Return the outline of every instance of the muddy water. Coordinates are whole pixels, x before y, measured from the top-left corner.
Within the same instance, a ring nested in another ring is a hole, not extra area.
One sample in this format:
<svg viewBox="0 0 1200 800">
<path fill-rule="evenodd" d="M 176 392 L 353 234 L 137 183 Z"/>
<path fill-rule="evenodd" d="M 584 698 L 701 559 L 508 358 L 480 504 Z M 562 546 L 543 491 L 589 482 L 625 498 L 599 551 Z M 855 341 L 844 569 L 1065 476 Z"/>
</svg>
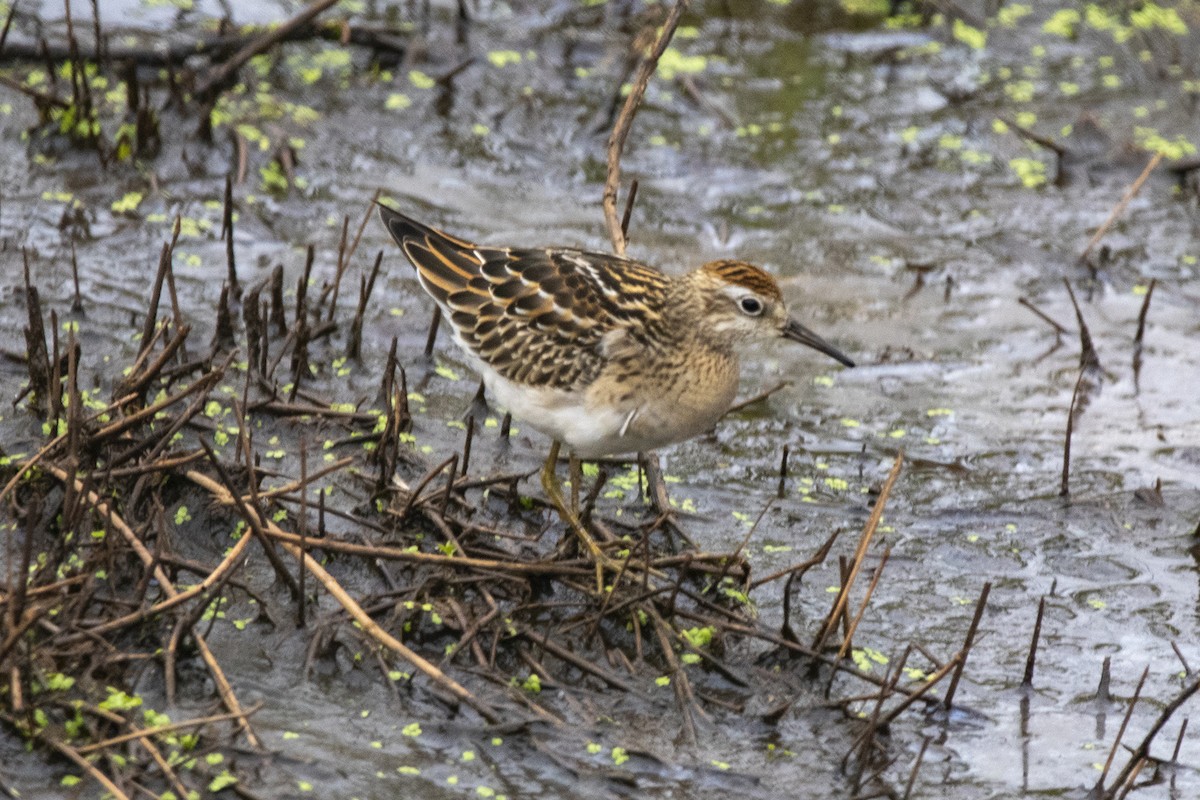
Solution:
<svg viewBox="0 0 1200 800">
<path fill-rule="evenodd" d="M 901 789 L 924 737 L 929 743 L 913 797 L 1081 796 L 1097 779 L 1139 674 L 1150 672 L 1124 741 L 1136 743 L 1183 680 L 1173 641 L 1190 664 L 1200 663 L 1194 530 L 1200 518 L 1199 248 L 1197 199 L 1160 166 L 1111 231 L 1092 271 L 1078 256 L 1150 156 L 1133 145 L 1151 127 L 1168 141 L 1197 132 L 1194 98 L 1181 88 L 1200 35 L 1146 30 L 1121 43 L 1081 22 L 1071 38 L 1057 35 L 1051 8 L 991 21 L 985 45 L 948 26 L 890 28 L 878 19 L 798 4 L 762 4 L 731 18 L 723 3 L 700 3 L 675 42 L 681 72 L 703 103 L 678 80 L 656 82 L 635 127 L 623 169 L 641 182 L 629 254 L 670 269 L 735 254 L 773 270 L 801 319 L 860 362 L 850 371 L 784 343 L 756 356 L 744 369 L 744 397 L 788 380 L 790 385 L 662 457 L 687 528 L 705 549 L 728 548 L 770 502 L 746 549 L 760 575 L 806 558 L 835 528 L 847 530 L 838 552 L 847 554 L 898 448 L 911 460 L 890 500 L 876 551 L 892 554 L 855 644 L 893 660 L 913 641 L 945 659 L 958 650 L 984 582 L 993 590 L 958 698 L 969 711 L 946 719 L 910 713 L 893 728 L 891 780 Z M 608 249 L 599 206 L 608 106 L 629 39 L 615 11 L 556 2 L 516 8 L 484 2 L 458 45 L 448 8 L 434 9 L 426 52 L 386 81 L 370 76 L 363 51 L 307 80 L 296 70 L 331 46 L 291 45 L 266 79 L 274 95 L 317 112 L 258 123 L 269 138 L 298 137 L 300 187 L 274 194 L 259 184 L 270 154 L 252 147 L 247 181 L 238 186 L 237 255 L 246 284 L 282 262 L 292 286 L 312 242 L 318 283 L 333 274 L 343 214 L 356 225 L 376 188 L 413 213 L 463 236 L 493 243 L 568 244 Z M 645 686 L 658 703 L 597 697 L 595 722 L 510 735 L 451 721 L 421 693 L 395 692 L 349 662 L 300 682 L 308 634 L 268 628 L 256 644 L 218 624 L 212 636 L 244 702 L 265 701 L 255 724 L 277 756 L 259 765 L 263 796 L 295 797 L 307 783 L 324 797 L 556 796 L 733 797 L 848 797 L 852 791 L 837 766 L 856 734 L 843 717 L 803 698 L 777 725 L 718 714 L 693 746 L 681 744 L 669 689 Z M 233 150 L 220 132 L 212 148 L 194 140 L 194 120 L 164 112 L 164 153 L 141 168 L 96 169 L 94 156 L 21 140 L 35 118 L 23 97 L 4 93 L 0 143 L 6 350 L 21 351 L 20 248 L 28 248 L 42 299 L 68 318 L 70 243 L 75 242 L 87 314 L 77 320 L 91 354 L 126 363 L 162 241 L 176 212 L 194 220 L 175 256 L 181 305 L 206 342 L 225 269 L 219 205 Z M 476 387 L 461 359 L 442 342 L 436 371 L 419 359 L 430 305 L 373 220 L 354 259 L 357 271 L 384 249 L 385 271 L 368 318 L 363 364 L 313 384 L 320 392 L 372 402 L 390 336 L 398 335 L 422 397 L 414 433 L 431 464 L 460 447 L 458 420 Z M 1074 428 L 1069 498 L 1060 497 L 1063 437 L 1081 355 L 1077 323 L 1063 278 L 1073 286 L 1103 369 Z M 209 8 L 178 14 L 138 3 L 100 3 L 107 22 L 155 32 L 193 32 Z M 532 469 L 547 443 L 528 430 L 503 449 L 485 427 L 477 458 Z M 38 788 L 59 773 L 5 744 L 5 776 L 28 797 L 59 796 Z M 1134 796 L 1197 797 L 1200 746 L 1185 738 L 1177 775 Z M 808 574 L 796 621 L 826 614 L 835 562 Z M 1055 156 L 995 122 L 1002 117 L 1060 142 L 1070 151 L 1065 186 L 1054 186 Z M 3 414 L 7 452 L 36 450 L 38 428 L 18 411 Z M 1040 598 L 1047 606 L 1032 694 L 1019 688 Z M 446 94 L 406 72 L 439 75 L 476 55 Z M 1133 338 L 1149 280 L 1157 278 L 1137 370 Z M 285 17 L 277 4 L 237 4 L 238 23 Z M 773 502 L 781 446 L 792 448 L 786 496 Z M 779 585 L 753 595 L 761 616 L 779 618 Z M 1113 701 L 1094 697 L 1104 659 L 1111 658 Z M 134 213 L 113 213 L 110 204 L 132 190 L 146 193 Z M 641 513 L 633 496 L 601 501 L 610 515 Z M 1154 753 L 1167 757 L 1187 707 L 1166 727 Z M 14 364 L 2 367 L 3 396 L 15 397 L 23 376 Z M 1017 301 L 1024 297 L 1068 330 L 1061 335 Z M 89 230 L 59 225 L 77 201 Z M 93 360 L 88 379 L 105 388 L 114 377 Z M 820 687 L 780 685 L 779 696 L 819 694 Z"/>
</svg>

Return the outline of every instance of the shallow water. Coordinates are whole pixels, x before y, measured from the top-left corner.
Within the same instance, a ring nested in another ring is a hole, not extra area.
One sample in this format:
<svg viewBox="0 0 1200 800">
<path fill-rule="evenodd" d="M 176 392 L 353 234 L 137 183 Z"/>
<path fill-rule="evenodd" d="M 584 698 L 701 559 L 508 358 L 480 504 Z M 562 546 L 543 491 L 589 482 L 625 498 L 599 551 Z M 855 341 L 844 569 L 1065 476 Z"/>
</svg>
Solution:
<svg viewBox="0 0 1200 800">
<path fill-rule="evenodd" d="M 640 182 L 629 254 L 670 270 L 736 254 L 776 273 L 798 317 L 860 362 L 852 371 L 785 343 L 755 357 L 743 369 L 744 397 L 787 379 L 791 385 L 662 456 L 688 529 L 704 549 L 728 549 L 774 496 L 781 446 L 792 448 L 787 493 L 766 512 L 746 549 L 759 576 L 806 558 L 837 527 L 846 530 L 836 552 L 847 555 L 898 448 L 910 461 L 889 501 L 877 548 L 892 554 L 855 642 L 894 660 L 911 640 L 946 659 L 959 648 L 984 581 L 993 591 L 957 698 L 970 713 L 903 716 L 892 731 L 892 783 L 902 788 L 923 736 L 929 739 L 914 798 L 1083 797 L 1097 778 L 1139 674 L 1150 672 L 1124 741 L 1135 744 L 1183 682 L 1173 641 L 1190 664 L 1198 663 L 1196 527 L 1200 517 L 1199 215 L 1196 196 L 1159 168 L 1104 240 L 1109 255 L 1093 275 L 1078 255 L 1150 156 L 1129 144 L 1151 126 L 1167 139 L 1196 133 L 1195 102 L 1167 67 L 1174 52 L 1194 71 L 1197 36 L 1150 32 L 1123 44 L 1083 24 L 1073 40 L 1045 31 L 1051 7 L 1006 25 L 994 19 L 982 50 L 954 39 L 949 25 L 891 30 L 875 18 L 764 3 L 733 18 L 716 2 L 696 5 L 674 47 L 707 60 L 691 79 L 728 122 L 673 81 L 656 81 L 636 122 L 622 171 Z M 629 39 L 615 11 L 552 1 L 519 8 L 483 2 L 462 45 L 454 43 L 451 9 L 437 5 L 416 70 L 438 76 L 476 55 L 448 93 L 370 76 L 363 50 L 308 84 L 295 70 L 332 45 L 289 45 L 270 80 L 271 93 L 319 112 L 312 122 L 288 116 L 260 125 L 269 138 L 302 137 L 298 171 L 308 185 L 274 195 L 259 184 L 270 154 L 251 147 L 248 179 L 238 187 L 237 262 L 247 285 L 281 262 L 293 287 L 308 243 L 316 245 L 315 282 L 332 276 L 343 214 L 356 226 L 376 188 L 418 217 L 479 242 L 608 246 L 600 206 L 607 107 Z M 839 713 L 819 710 L 820 686 L 781 685 L 779 695 L 805 697 L 774 726 L 749 715 L 716 714 L 694 746 L 681 744 L 670 689 L 645 685 L 654 702 L 600 695 L 578 715 L 592 724 L 506 735 L 452 720 L 421 691 L 393 690 L 345 661 L 305 682 L 299 672 L 310 633 L 263 628 L 252 647 L 232 626 L 215 626 L 212 639 L 244 702 L 265 701 L 255 725 L 276 755 L 257 764 L 261 796 L 292 797 L 303 780 L 327 797 L 472 797 L 479 786 L 509 796 L 772 797 L 850 797 L 850 784 L 837 768 L 856 732 Z M 198 221 L 175 254 L 181 306 L 206 343 L 225 268 L 220 222 L 224 175 L 235 165 L 227 138 L 208 148 L 193 137 L 194 120 L 164 112 L 164 153 L 141 168 L 97 169 L 94 156 L 20 139 L 35 118 L 27 100 L 6 91 L 0 125 L 0 256 L 7 265 L 3 349 L 21 352 L 20 250 L 28 248 L 43 302 L 69 317 L 71 242 L 77 251 L 87 316 L 77 320 L 90 352 L 126 364 L 160 248 L 176 212 Z M 366 325 L 363 364 L 313 384 L 325 394 L 372 400 L 391 336 L 398 335 L 422 403 L 413 432 L 430 465 L 462 445 L 456 427 L 476 384 L 443 335 L 433 370 L 419 358 L 431 306 L 379 224 L 370 221 L 351 268 L 364 271 L 381 248 L 385 266 Z M 1074 427 L 1069 498 L 1059 497 L 1063 437 L 1081 355 L 1066 279 L 1072 284 L 1104 371 Z M 1054 156 L 993 125 L 1015 117 L 1074 152 L 1066 186 L 1025 187 L 1011 161 L 1032 158 L 1054 176 Z M 138 29 L 191 31 L 212 7 L 178 15 L 143 3 L 100 3 L 105 20 Z M 1188 735 L 1169 781 L 1131 796 L 1187 798 L 1200 794 L 1200 745 Z M 3 743 L 4 777 L 27 797 L 61 796 L 38 785 L 60 771 Z M 533 469 L 547 443 L 526 429 L 504 450 L 484 428 L 475 458 Z M 836 559 L 808 574 L 793 624 L 822 619 L 838 577 Z M 38 427 L 19 410 L 4 412 L 5 451 L 35 451 Z M 1039 598 L 1047 601 L 1033 694 L 1019 688 Z M 1138 371 L 1132 341 L 1149 279 L 1156 279 Z M 237 4 L 237 23 L 283 18 L 280 4 Z M 778 619 L 780 586 L 772 583 L 753 595 L 761 616 Z M 1114 703 L 1093 699 L 1103 659 L 1112 657 Z M 146 197 L 132 215 L 114 214 L 110 203 L 135 189 Z M 1153 753 L 1167 757 L 1187 706 L 1166 727 Z M 5 363 L 0 396 L 15 397 L 24 373 Z M 91 233 L 58 225 L 78 199 Z M 639 514 L 633 497 L 601 501 L 606 514 Z M 1017 301 L 1024 297 L 1069 330 L 1062 337 Z M 96 384 L 113 380 L 100 363 L 84 362 Z M 217 541 L 190 530 L 204 553 Z M 1162 479 L 1161 499 L 1142 491 Z M 615 764 L 613 746 L 632 757 Z"/>
</svg>

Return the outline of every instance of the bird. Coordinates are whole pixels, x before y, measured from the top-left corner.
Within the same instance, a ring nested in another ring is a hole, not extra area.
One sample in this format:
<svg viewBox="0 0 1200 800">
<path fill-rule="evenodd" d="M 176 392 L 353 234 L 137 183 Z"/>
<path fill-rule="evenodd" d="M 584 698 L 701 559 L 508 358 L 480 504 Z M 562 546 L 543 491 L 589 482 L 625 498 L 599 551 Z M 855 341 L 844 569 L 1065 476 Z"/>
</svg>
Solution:
<svg viewBox="0 0 1200 800">
<path fill-rule="evenodd" d="M 436 303 L 470 365 L 480 374 L 489 396 L 515 418 L 550 437 L 552 445 L 541 470 L 541 483 L 552 504 L 597 560 L 598 580 L 603 553 L 564 499 L 554 469 L 563 444 L 574 457 L 585 460 L 655 450 L 709 431 L 733 403 L 739 380 L 739 351 L 782 338 L 806 345 L 852 368 L 855 363 L 838 349 L 790 316 L 778 282 L 762 268 L 734 259 L 713 260 L 677 277 L 630 258 L 568 247 L 503 247 L 478 245 L 436 229 L 379 202 L 381 222 L 415 268 L 419 282 Z"/>
</svg>

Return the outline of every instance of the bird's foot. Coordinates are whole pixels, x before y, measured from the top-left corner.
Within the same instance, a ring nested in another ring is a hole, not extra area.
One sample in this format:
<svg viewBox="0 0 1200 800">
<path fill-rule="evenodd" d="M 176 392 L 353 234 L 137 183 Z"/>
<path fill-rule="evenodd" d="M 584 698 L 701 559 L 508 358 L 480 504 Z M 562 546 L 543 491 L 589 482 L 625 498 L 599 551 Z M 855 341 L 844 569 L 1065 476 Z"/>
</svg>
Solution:
<svg viewBox="0 0 1200 800">
<path fill-rule="evenodd" d="M 577 470 L 572 486 L 572 496 L 575 501 L 575 505 L 568 505 L 555 472 L 556 464 L 561 444 L 556 441 L 552 445 L 549 454 L 540 474 L 543 488 L 550 502 L 590 555 L 595 566 L 597 591 L 602 593 L 604 589 L 604 571 L 617 572 L 621 569 L 621 564 L 606 554 L 583 523 L 577 512 L 578 483 Z"/>
</svg>

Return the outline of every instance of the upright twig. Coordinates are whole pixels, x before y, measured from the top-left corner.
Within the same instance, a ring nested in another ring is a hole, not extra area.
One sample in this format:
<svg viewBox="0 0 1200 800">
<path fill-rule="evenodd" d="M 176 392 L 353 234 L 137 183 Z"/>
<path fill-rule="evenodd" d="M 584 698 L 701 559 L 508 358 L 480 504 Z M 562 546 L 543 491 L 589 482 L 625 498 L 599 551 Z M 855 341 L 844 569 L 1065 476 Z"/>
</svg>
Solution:
<svg viewBox="0 0 1200 800">
<path fill-rule="evenodd" d="M 1101 366 L 1095 346 L 1088 327 L 1069 281 L 1064 277 L 1063 282 L 1073 306 L 1075 312 L 1080 334 L 1080 366 L 1088 370 L 1099 370 Z"/>
<path fill-rule="evenodd" d="M 1036 659 L 1037 650 L 1040 638 L 1045 608 L 1045 596 L 1042 596 L 1039 601 L 1038 609 L 1023 677 L 1022 686 L 1026 688 L 1032 688 Z"/>
<path fill-rule="evenodd" d="M 1136 769 L 1137 765 L 1149 757 L 1149 749 L 1153 741 L 1166 723 L 1178 709 L 1200 690 L 1200 678 L 1194 678 L 1176 697 L 1166 704 L 1139 744 L 1133 751 L 1128 762 L 1114 781 L 1113 788 L 1122 786 L 1129 782 L 1131 772 Z M 1182 724 L 1171 758 L 1171 763 L 1177 763 L 1180 746 L 1188 725 L 1186 717 Z"/>
<path fill-rule="evenodd" d="M 225 242 L 228 278 L 230 290 L 235 298 L 240 298 L 242 293 L 237 274 L 234 247 L 234 217 L 232 187 L 232 175 L 227 175 L 225 182 L 221 237 Z"/>
<path fill-rule="evenodd" d="M 1135 347 L 1140 348 L 1143 342 L 1146 320 L 1152 296 L 1157 283 L 1157 278 L 1150 280 L 1138 317 L 1138 322 L 1134 342 Z"/>
<path fill-rule="evenodd" d="M 669 14 L 653 46 L 640 65 L 631 90 L 614 125 L 607 144 L 607 172 L 602 201 L 607 226 L 615 253 L 623 256 L 626 249 L 626 240 L 617 210 L 617 197 L 620 181 L 620 159 L 636 113 L 660 58 L 667 48 L 683 14 L 690 4 L 690 0 L 677 0 Z"/>
<path fill-rule="evenodd" d="M 1114 741 L 1096 784 L 1097 793 L 1102 795 L 1107 776 L 1120 745 L 1124 734 L 1140 696 L 1149 672 L 1148 665 L 1142 673 L 1127 707 L 1126 712 L 1119 727 Z M 1119 787 L 1124 781 L 1120 779 L 1114 782 L 1114 787 Z M 1139 759 L 1131 759 L 1130 764 L 1135 764 Z"/>
<path fill-rule="evenodd" d="M 1084 380 L 1085 372 L 1081 370 L 1074 387 L 1068 413 L 1064 442 L 1063 461 L 1060 488 L 1060 497 L 1066 497 L 1070 495 L 1069 485 L 1071 450 L 1071 445 L 1073 433 L 1073 425 L 1077 403 L 1081 386 Z"/>
<path fill-rule="evenodd" d="M 991 582 L 985 582 L 976 606 L 975 611 L 961 650 L 961 655 L 953 673 L 943 701 L 943 708 L 948 709 L 952 708 L 953 700 L 960 680 L 965 668 L 987 601 L 992 586 Z"/>
<path fill-rule="evenodd" d="M 850 572 L 842 586 L 837 599 L 821 630 L 815 639 L 811 649 L 819 653 L 828 636 L 832 634 L 838 620 L 845 611 L 850 591 L 860 571 L 873 536 L 882 518 L 885 505 L 892 489 L 899 475 L 904 459 L 903 450 L 897 454 L 890 472 L 877 498 L 859 543 Z"/>
</svg>

